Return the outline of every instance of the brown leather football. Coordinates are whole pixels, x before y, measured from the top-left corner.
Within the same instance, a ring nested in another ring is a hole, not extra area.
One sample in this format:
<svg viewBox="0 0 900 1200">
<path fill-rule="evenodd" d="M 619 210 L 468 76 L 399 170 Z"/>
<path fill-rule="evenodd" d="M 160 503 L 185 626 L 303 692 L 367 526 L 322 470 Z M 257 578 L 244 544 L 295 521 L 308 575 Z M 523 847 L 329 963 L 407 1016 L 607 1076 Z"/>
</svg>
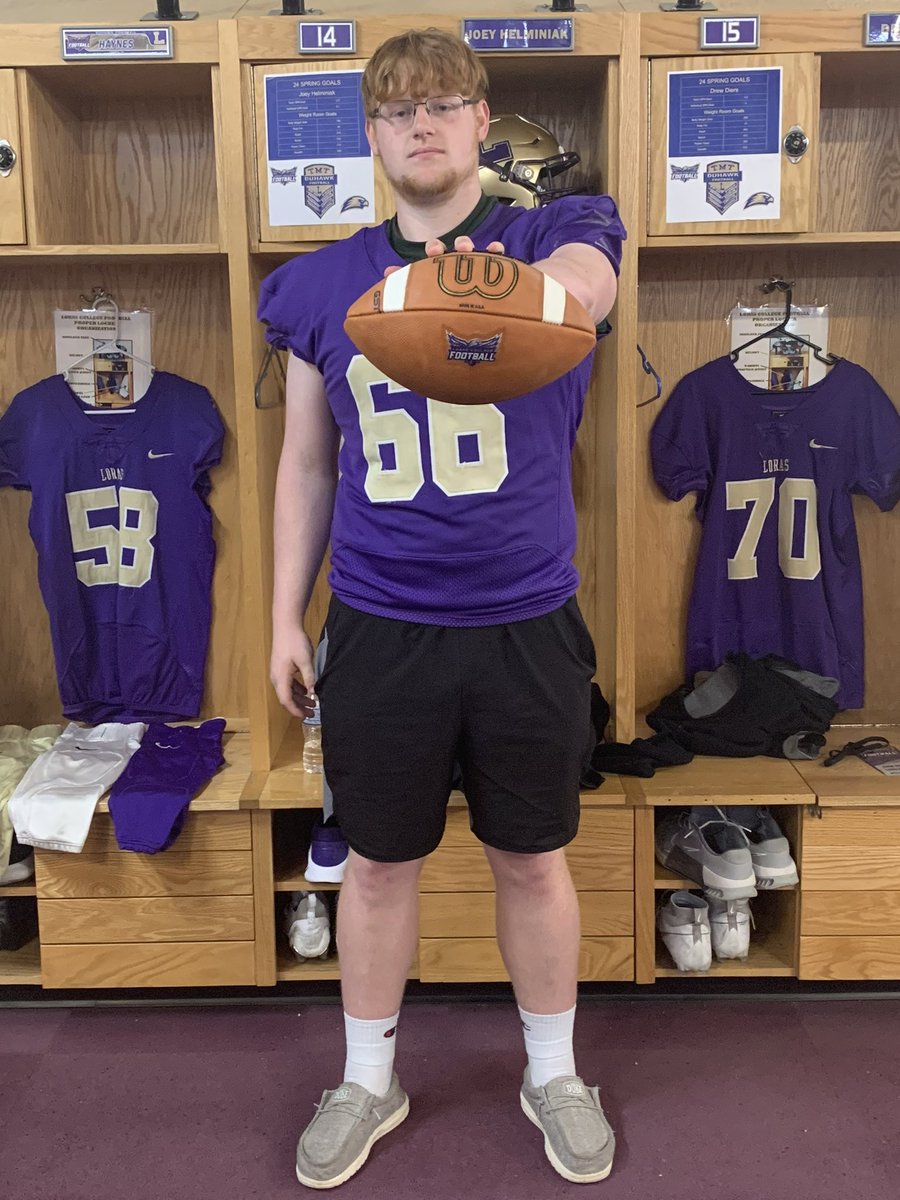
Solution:
<svg viewBox="0 0 900 1200">
<path fill-rule="evenodd" d="M 417 261 L 387 276 L 358 299 L 349 309 L 343 328 L 354 343 L 373 365 L 400 386 L 438 401 L 457 404 L 483 404 L 507 400 L 532 391 L 564 375 L 588 355 L 596 343 L 595 327 L 584 307 L 559 283 L 527 264 L 498 254 L 453 252 Z"/>
</svg>

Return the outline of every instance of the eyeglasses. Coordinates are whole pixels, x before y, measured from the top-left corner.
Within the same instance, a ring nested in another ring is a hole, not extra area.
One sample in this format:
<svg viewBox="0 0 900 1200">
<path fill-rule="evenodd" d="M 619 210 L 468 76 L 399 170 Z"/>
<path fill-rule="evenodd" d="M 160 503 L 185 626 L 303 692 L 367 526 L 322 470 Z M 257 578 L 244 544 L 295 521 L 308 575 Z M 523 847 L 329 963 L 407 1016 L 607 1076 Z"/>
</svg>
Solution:
<svg viewBox="0 0 900 1200">
<path fill-rule="evenodd" d="M 449 124 L 455 121 L 466 106 L 475 104 L 477 100 L 464 98 L 458 95 L 432 97 L 424 101 L 414 101 L 410 99 L 401 99 L 384 102 L 371 113 L 372 118 L 385 120 L 393 129 L 402 130 L 410 128 L 415 120 L 415 114 L 418 107 L 424 107 L 427 114 L 433 121 L 445 124 Z"/>
</svg>

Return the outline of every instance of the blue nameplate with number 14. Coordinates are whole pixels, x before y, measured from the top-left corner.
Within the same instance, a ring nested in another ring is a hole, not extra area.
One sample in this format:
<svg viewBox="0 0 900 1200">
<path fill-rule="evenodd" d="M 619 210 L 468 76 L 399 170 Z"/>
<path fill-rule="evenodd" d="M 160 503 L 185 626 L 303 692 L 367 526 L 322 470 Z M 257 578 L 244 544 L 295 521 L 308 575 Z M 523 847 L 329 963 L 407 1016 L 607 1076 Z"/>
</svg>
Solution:
<svg viewBox="0 0 900 1200">
<path fill-rule="evenodd" d="M 338 22 L 299 22 L 299 52 L 303 54 L 355 53 L 355 21 L 340 21 Z"/>
</svg>

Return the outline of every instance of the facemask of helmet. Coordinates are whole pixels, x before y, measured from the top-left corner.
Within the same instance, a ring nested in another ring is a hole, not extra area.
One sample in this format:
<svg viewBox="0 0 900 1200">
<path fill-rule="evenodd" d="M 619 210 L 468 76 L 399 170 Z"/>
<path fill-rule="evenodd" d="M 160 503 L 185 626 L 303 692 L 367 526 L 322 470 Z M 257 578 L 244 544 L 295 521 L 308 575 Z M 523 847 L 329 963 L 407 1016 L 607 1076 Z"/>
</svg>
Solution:
<svg viewBox="0 0 900 1200">
<path fill-rule="evenodd" d="M 505 114 L 491 118 L 487 134 L 480 147 L 479 176 L 482 190 L 508 204 L 529 208 L 539 207 L 560 196 L 572 194 L 582 189 L 560 183 L 558 177 L 580 162 L 579 154 L 565 150 L 547 129 L 516 114 Z"/>
</svg>

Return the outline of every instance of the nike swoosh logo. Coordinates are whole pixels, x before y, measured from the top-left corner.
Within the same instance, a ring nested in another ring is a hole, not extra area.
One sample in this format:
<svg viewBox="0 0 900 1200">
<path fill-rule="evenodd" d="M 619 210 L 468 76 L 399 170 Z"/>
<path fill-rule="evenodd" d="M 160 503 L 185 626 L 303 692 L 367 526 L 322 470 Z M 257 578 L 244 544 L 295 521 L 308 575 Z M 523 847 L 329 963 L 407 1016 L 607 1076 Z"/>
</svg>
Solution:
<svg viewBox="0 0 900 1200">
<path fill-rule="evenodd" d="M 148 459 L 158 459 L 164 457 L 173 456 L 175 452 L 170 452 L 156 453 L 151 450 L 148 450 Z"/>
<path fill-rule="evenodd" d="M 814 449 L 828 449 L 837 450 L 838 447 L 818 443 L 815 438 L 811 438 L 809 442 L 809 446 Z"/>
</svg>

